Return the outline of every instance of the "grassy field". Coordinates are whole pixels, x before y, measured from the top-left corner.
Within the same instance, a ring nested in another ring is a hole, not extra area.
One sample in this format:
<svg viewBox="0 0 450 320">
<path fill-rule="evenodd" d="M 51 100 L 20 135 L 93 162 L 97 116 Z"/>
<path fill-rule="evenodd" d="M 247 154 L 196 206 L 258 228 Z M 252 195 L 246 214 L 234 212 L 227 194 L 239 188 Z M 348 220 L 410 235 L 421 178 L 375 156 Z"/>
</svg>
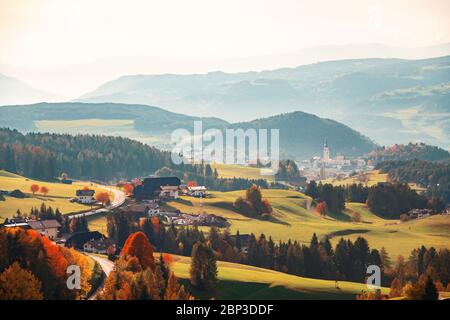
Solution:
<svg viewBox="0 0 450 320">
<path fill-rule="evenodd" d="M 263 233 L 277 241 L 282 240 L 294 239 L 302 243 L 308 244 L 314 232 L 319 236 L 334 235 L 331 240 L 335 244 L 341 237 L 354 239 L 358 236 L 363 236 L 368 240 L 371 247 L 379 249 L 384 246 L 392 257 L 402 254 L 407 257 L 411 250 L 422 245 L 440 248 L 450 248 L 450 216 L 433 216 L 428 218 L 401 223 L 397 220 L 386 220 L 371 213 L 363 204 L 355 203 L 347 203 L 345 212 L 338 214 L 331 214 L 326 217 L 321 217 L 311 209 L 307 210 L 308 197 L 298 192 L 289 190 L 262 190 L 263 196 L 269 200 L 274 210 L 272 219 L 268 221 L 260 220 L 247 217 L 235 211 L 232 204 L 238 196 L 243 196 L 245 191 L 221 192 L 212 192 L 212 198 L 206 199 L 199 199 L 191 197 L 182 197 L 165 205 L 168 210 L 178 209 L 183 212 L 197 214 L 204 213 L 220 215 L 228 219 L 231 224 L 231 232 L 235 233 L 238 229 L 241 234 L 250 233 L 258 234 Z M 361 217 L 361 222 L 352 222 L 353 213 L 358 211 Z"/>
<path fill-rule="evenodd" d="M 361 174 L 346 178 L 342 180 L 338 180 L 329 178 L 330 179 L 321 180 L 322 183 L 329 183 L 335 186 L 343 186 L 350 185 L 355 183 L 357 184 L 361 183 L 366 186 L 370 187 L 379 183 L 386 182 L 388 181 L 388 174 L 382 173 L 378 170 L 375 170 L 367 172 Z M 409 183 L 410 188 L 415 190 L 420 193 L 426 190 L 426 189 L 418 186 L 414 183 Z"/>
<path fill-rule="evenodd" d="M 219 177 L 224 178 L 230 178 L 237 177 L 235 178 L 257 179 L 266 179 L 270 181 L 273 180 L 273 176 L 261 176 L 259 168 L 237 165 L 222 164 L 218 163 L 213 163 L 215 164 L 211 164 L 212 168 L 216 168 L 219 174 Z"/>
<path fill-rule="evenodd" d="M 333 281 L 305 278 L 265 269 L 233 263 L 218 261 L 218 273 L 219 283 L 214 298 L 219 299 L 234 299 L 238 300 L 255 299 L 355 299 L 355 296 L 363 291 L 367 291 L 366 284 L 347 282 L 338 282 L 339 289 L 335 287 L 335 282 Z M 211 297 L 205 296 L 189 287 L 187 279 L 189 279 L 190 257 L 174 256 L 174 261 L 172 268 L 175 273 L 189 288 L 196 296 L 204 299 Z M 388 294 L 388 289 L 384 288 L 382 290 L 384 294 Z"/>
<path fill-rule="evenodd" d="M 374 170 L 361 174 L 350 177 L 340 180 L 333 179 L 329 178 L 330 179 L 321 180 L 322 183 L 329 183 L 335 186 L 343 185 L 341 186 L 350 185 L 355 183 L 357 184 L 361 183 L 364 185 L 369 186 L 375 185 L 381 182 L 387 182 L 388 178 L 388 174 L 381 173 L 377 170 Z"/>
<path fill-rule="evenodd" d="M 5 190 L 10 191 L 18 189 L 27 194 L 28 197 L 21 199 L 8 196 L 5 196 L 5 201 L 0 201 L 0 222 L 15 215 L 18 208 L 23 213 L 27 213 L 34 207 L 40 207 L 43 202 L 46 206 L 50 206 L 54 209 L 58 208 L 63 213 L 70 213 L 89 209 L 90 206 L 70 202 L 69 199 L 75 196 L 75 191 L 86 186 L 97 191 L 104 191 L 104 190 L 88 182 L 75 182 L 71 185 L 52 182 L 46 182 L 30 179 L 4 171 L 0 171 L 0 190 Z M 30 190 L 31 184 L 36 184 L 48 187 L 49 193 L 45 196 L 39 193 L 33 195 Z"/>
<path fill-rule="evenodd" d="M 86 217 L 90 231 L 97 231 L 105 235 L 107 235 L 107 214 L 105 213 L 102 213 Z"/>
</svg>

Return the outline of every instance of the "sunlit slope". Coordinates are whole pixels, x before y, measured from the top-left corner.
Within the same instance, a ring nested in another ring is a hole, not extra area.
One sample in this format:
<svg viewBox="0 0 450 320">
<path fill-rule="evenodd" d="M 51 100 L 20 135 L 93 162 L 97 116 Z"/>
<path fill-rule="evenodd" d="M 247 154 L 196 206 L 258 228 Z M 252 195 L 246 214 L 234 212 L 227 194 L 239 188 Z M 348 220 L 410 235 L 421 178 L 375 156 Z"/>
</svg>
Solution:
<svg viewBox="0 0 450 320">
<path fill-rule="evenodd" d="M 0 201 L 0 223 L 6 218 L 12 217 L 19 208 L 22 213 L 28 213 L 34 207 L 40 207 L 42 203 L 55 209 L 58 208 L 63 213 L 75 212 L 85 210 L 91 207 L 75 203 L 71 203 L 69 199 L 75 196 L 77 190 L 87 186 L 97 191 L 104 191 L 104 190 L 88 182 L 74 182 L 72 185 L 53 182 L 38 181 L 20 176 L 15 174 L 0 170 L 0 190 L 11 191 L 17 189 L 28 195 L 23 199 L 5 196 L 5 201 Z M 30 190 L 31 184 L 36 184 L 40 186 L 46 186 L 50 191 L 45 196 L 38 191 L 34 196 Z"/>
<path fill-rule="evenodd" d="M 435 216 L 419 220 L 401 223 L 397 220 L 389 220 L 376 216 L 362 204 L 356 203 L 347 203 L 345 212 L 336 214 L 331 213 L 326 217 L 321 217 L 312 209 L 308 209 L 310 198 L 298 192 L 289 190 L 262 190 L 263 197 L 269 200 L 274 210 L 272 218 L 268 221 L 247 217 L 235 211 L 233 205 L 234 200 L 239 196 L 244 196 L 245 190 L 229 192 L 212 192 L 212 198 L 206 199 L 201 199 L 190 197 L 184 197 L 166 204 L 168 210 L 178 209 L 185 213 L 199 214 L 203 213 L 220 215 L 228 219 L 231 224 L 231 233 L 238 231 L 242 234 L 253 233 L 257 235 L 263 233 L 277 241 L 291 239 L 308 244 L 314 232 L 320 237 L 327 235 L 331 236 L 334 243 L 342 237 L 354 239 L 358 236 L 363 236 L 368 240 L 371 247 L 379 249 L 385 246 L 391 256 L 395 257 L 399 254 L 408 256 L 411 250 L 422 245 L 440 248 L 450 248 L 450 216 Z M 358 212 L 361 218 L 359 222 L 353 222 L 354 212 Z"/>
<path fill-rule="evenodd" d="M 220 299 L 237 299 L 241 300 L 248 299 L 355 299 L 356 295 L 368 290 L 365 284 L 338 281 L 338 289 L 334 281 L 313 279 L 300 277 L 270 270 L 240 264 L 218 261 L 218 275 L 219 281 L 217 293 L 214 297 Z M 172 268 L 177 276 L 182 279 L 189 279 L 190 257 L 175 256 L 174 262 Z M 387 294 L 389 289 L 383 288 L 383 293 Z"/>
<path fill-rule="evenodd" d="M 270 181 L 273 180 L 273 176 L 261 175 L 261 169 L 259 168 L 246 166 L 236 165 L 223 164 L 219 163 L 214 163 L 210 165 L 217 170 L 220 178 L 234 178 L 257 179 L 266 179 Z"/>
</svg>

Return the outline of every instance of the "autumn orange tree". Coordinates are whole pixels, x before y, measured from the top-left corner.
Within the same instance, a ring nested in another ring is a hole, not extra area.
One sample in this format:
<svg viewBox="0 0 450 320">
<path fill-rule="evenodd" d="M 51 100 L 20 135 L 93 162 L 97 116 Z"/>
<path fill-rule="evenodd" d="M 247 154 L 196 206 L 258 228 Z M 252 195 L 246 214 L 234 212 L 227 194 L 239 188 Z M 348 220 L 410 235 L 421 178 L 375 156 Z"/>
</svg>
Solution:
<svg viewBox="0 0 450 320">
<path fill-rule="evenodd" d="M 189 181 L 187 184 L 188 187 L 193 187 L 197 186 L 197 185 L 196 181 Z"/>
<path fill-rule="evenodd" d="M 146 235 L 142 232 L 135 232 L 128 237 L 121 252 L 121 256 L 124 257 L 128 256 L 137 258 L 142 268 L 142 269 L 149 268 L 154 271 L 155 267 L 155 261 L 153 255 L 153 248 L 148 239 Z"/>
<path fill-rule="evenodd" d="M 4 272 L 0 274 L 0 300 L 43 300 L 43 295 L 41 292 L 41 282 L 29 271 L 21 268 L 18 262 L 13 262 Z"/>
<path fill-rule="evenodd" d="M 41 292 L 44 299 L 78 299 L 86 297 L 90 290 L 91 282 L 91 274 L 89 258 L 72 250 L 57 245 L 34 230 L 25 230 L 21 228 L 2 228 L 0 231 L 0 272 L 5 273 L 7 269 L 11 267 L 14 273 L 21 274 L 20 279 L 27 279 L 31 288 L 36 288 L 35 283 L 30 276 L 18 271 L 16 267 L 12 266 L 15 263 L 26 271 L 31 273 L 42 285 L 38 291 Z M 82 288 L 79 290 L 69 290 L 66 284 L 67 276 L 66 272 L 69 265 L 80 265 L 82 270 L 81 280 Z M 7 279 L 11 279 L 13 275 L 6 273 Z M 6 286 L 7 290 L 11 287 Z"/>
<path fill-rule="evenodd" d="M 106 280 L 104 288 L 97 297 L 99 300 L 186 300 L 194 298 L 178 282 L 174 274 L 170 270 L 168 265 L 164 260 L 171 260 L 161 254 L 159 261 L 155 261 L 153 254 L 153 248 L 144 233 L 137 232 L 130 235 L 126 241 L 119 258 L 115 263 L 115 267 Z"/>
<path fill-rule="evenodd" d="M 110 204 L 111 200 L 109 194 L 106 192 L 98 192 L 96 196 L 96 200 L 100 202 L 104 205 L 106 205 Z"/>
<path fill-rule="evenodd" d="M 326 216 L 328 212 L 328 207 L 326 203 L 327 202 L 320 202 L 316 207 L 316 212 L 318 213 L 322 216 Z"/>
<path fill-rule="evenodd" d="M 47 195 L 49 191 L 49 188 L 45 186 L 41 186 L 40 188 L 40 192 L 44 195 Z"/>
<path fill-rule="evenodd" d="M 30 189 L 33 194 L 33 195 L 37 192 L 38 192 L 40 188 L 39 185 L 35 184 L 32 184 L 30 188 Z"/>
<path fill-rule="evenodd" d="M 124 184 L 122 187 L 127 195 L 131 195 L 133 193 L 134 187 L 132 184 Z"/>
<path fill-rule="evenodd" d="M 234 205 L 235 208 L 242 213 L 248 215 L 257 215 L 269 217 L 269 214 L 272 213 L 272 207 L 267 199 L 263 199 L 260 187 L 256 185 L 252 185 L 251 187 L 246 190 L 245 198 L 239 197 L 235 200 Z"/>
</svg>

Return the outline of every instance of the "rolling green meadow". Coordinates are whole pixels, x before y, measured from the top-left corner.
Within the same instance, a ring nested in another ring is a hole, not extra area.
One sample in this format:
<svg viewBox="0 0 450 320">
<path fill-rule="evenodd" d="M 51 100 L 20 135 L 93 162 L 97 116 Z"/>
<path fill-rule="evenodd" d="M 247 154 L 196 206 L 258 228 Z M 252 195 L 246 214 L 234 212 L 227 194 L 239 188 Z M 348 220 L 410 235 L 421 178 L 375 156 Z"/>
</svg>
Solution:
<svg viewBox="0 0 450 320">
<path fill-rule="evenodd" d="M 300 277 L 267 269 L 227 262 L 217 261 L 219 284 L 213 297 L 217 299 L 237 299 L 241 300 L 250 299 L 257 299 L 261 300 L 268 299 L 346 299 L 354 300 L 355 296 L 363 291 L 368 291 L 365 284 L 341 281 L 338 282 L 338 289 L 335 285 L 335 281 L 313 279 Z M 177 277 L 181 279 L 183 283 L 189 287 L 188 278 L 189 280 L 190 257 L 174 256 L 174 261 L 171 267 Z M 193 290 L 193 294 L 201 298 L 211 298 L 211 297 Z M 388 294 L 389 289 L 382 287 L 382 294 Z"/>
<path fill-rule="evenodd" d="M 337 214 L 331 213 L 325 217 L 321 217 L 312 209 L 307 209 L 310 198 L 299 192 L 290 190 L 268 190 L 262 189 L 263 198 L 269 199 L 274 211 L 269 221 L 247 217 L 234 210 L 233 203 L 236 198 L 244 195 L 246 191 L 220 192 L 211 192 L 211 198 L 201 199 L 184 196 L 165 204 L 167 210 L 178 209 L 182 212 L 196 214 L 206 213 L 226 217 L 231 224 L 230 231 L 234 233 L 239 230 L 241 234 L 253 233 L 258 236 L 261 232 L 267 236 L 271 236 L 275 241 L 292 239 L 307 244 L 315 232 L 320 238 L 329 235 L 334 245 L 341 237 L 352 239 L 361 236 L 365 237 L 372 248 L 380 249 L 384 246 L 392 258 L 400 254 L 407 257 L 411 250 L 421 246 L 440 248 L 450 247 L 450 215 L 438 215 L 402 223 L 398 220 L 387 220 L 375 215 L 362 204 L 358 203 L 347 203 L 345 211 Z M 356 211 L 361 216 L 360 222 L 353 222 L 352 217 Z"/>
</svg>

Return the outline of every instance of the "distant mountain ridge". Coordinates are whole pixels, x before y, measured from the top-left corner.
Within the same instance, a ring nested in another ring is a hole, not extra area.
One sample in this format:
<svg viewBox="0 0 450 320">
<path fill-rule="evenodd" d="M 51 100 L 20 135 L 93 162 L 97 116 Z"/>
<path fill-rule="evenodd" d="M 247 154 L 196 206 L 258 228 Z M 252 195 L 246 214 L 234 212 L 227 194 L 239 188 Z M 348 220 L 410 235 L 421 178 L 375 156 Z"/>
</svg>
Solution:
<svg viewBox="0 0 450 320">
<path fill-rule="evenodd" d="M 212 72 L 205 74 L 178 75 L 174 74 L 148 75 L 130 75 L 105 83 L 96 90 L 80 97 L 77 101 L 97 102 L 137 103 L 161 106 L 171 111 L 200 116 L 214 115 L 229 121 L 245 121 L 253 119 L 255 115 L 266 117 L 285 112 L 302 111 L 337 120 L 346 124 L 384 144 L 405 143 L 412 141 L 423 142 L 450 149 L 450 56 L 418 60 L 388 59 L 366 59 L 327 61 L 293 68 L 284 68 L 267 71 L 234 73 Z"/>
<path fill-rule="evenodd" d="M 231 128 L 280 129 L 280 145 L 281 153 L 284 158 L 303 159 L 322 154 L 323 140 L 327 139 L 332 151 L 332 155 L 340 154 L 351 156 L 366 154 L 375 148 L 376 144 L 356 131 L 336 121 L 322 118 L 302 112 L 294 112 L 266 118 L 262 118 L 248 122 L 232 123 L 216 118 L 202 118 L 173 113 L 157 107 L 142 105 L 136 105 L 109 103 L 72 103 L 43 103 L 31 105 L 0 107 L 2 115 L 0 119 L 0 127 L 16 128 L 22 131 L 33 131 L 78 134 L 82 132 L 95 134 L 118 135 L 136 139 L 161 148 L 170 149 L 170 136 L 173 130 L 180 128 L 188 129 L 192 133 L 194 121 L 203 120 L 203 130 L 210 128 L 224 129 Z M 72 132 L 70 129 L 74 122 L 78 126 Z M 100 131 L 100 126 L 106 126 L 105 131 Z M 88 121 L 94 121 L 93 125 Z"/>
<path fill-rule="evenodd" d="M 0 74 L 0 106 L 14 103 L 15 104 L 21 104 L 38 102 L 47 101 L 56 101 L 61 98 L 56 95 L 40 90 L 34 88 L 28 85 L 17 79 Z"/>
</svg>

